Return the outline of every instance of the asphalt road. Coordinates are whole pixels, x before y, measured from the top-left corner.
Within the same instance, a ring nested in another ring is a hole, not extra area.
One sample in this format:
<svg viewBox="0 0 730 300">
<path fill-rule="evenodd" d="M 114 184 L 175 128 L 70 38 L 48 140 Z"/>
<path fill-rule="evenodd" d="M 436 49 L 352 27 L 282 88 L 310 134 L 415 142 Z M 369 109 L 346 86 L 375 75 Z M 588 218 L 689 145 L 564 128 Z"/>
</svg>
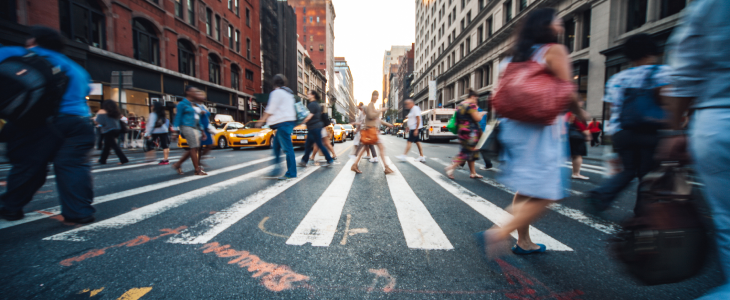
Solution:
<svg viewBox="0 0 730 300">
<path fill-rule="evenodd" d="M 391 165 L 399 172 L 385 177 L 382 164 L 360 162 L 361 175 L 350 172 L 347 154 L 353 149 L 351 140 L 335 146 L 340 160 L 331 169 L 315 166 L 299 169 L 299 178 L 282 182 L 266 178 L 272 157 L 270 149 L 216 150 L 206 162 L 209 176 L 194 176 L 189 161 L 184 167 L 186 175 L 179 175 L 170 167 L 144 163 L 141 154 L 132 154 L 132 164 L 119 167 L 113 164 L 94 166 L 95 201 L 97 222 L 83 226 L 64 223 L 59 213 L 55 182 L 50 178 L 26 209 L 26 219 L 14 222 L 0 221 L 0 299 L 440 299 L 694 299 L 723 281 L 714 252 L 701 275 L 680 283 L 656 286 L 642 286 L 626 275 L 607 250 L 608 242 L 618 223 L 630 216 L 635 192 L 625 192 L 610 211 L 600 218 L 585 214 L 579 195 L 603 181 L 601 166 L 585 166 L 583 174 L 591 178 L 587 181 L 572 181 L 571 197 L 557 204 L 534 225 L 533 240 L 548 244 L 548 253 L 525 257 L 507 256 L 497 262 L 485 262 L 470 235 L 499 223 L 514 195 L 492 179 L 499 175 L 491 171 L 479 171 L 486 180 L 469 179 L 466 171 L 457 172 L 455 182 L 445 178 L 443 168 L 458 151 L 457 143 L 425 143 L 426 163 L 398 161 L 395 157 L 405 149 L 405 140 L 389 136 L 383 137 Z M 0 168 L 0 178 L 7 176 L 7 169 Z"/>
</svg>

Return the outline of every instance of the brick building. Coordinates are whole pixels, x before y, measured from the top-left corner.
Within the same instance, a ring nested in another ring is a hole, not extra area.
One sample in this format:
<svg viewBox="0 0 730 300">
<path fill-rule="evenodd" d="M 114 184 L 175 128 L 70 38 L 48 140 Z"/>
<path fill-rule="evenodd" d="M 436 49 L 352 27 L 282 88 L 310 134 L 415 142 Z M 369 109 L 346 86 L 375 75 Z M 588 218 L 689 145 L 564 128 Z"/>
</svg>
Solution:
<svg viewBox="0 0 730 300">
<path fill-rule="evenodd" d="M 177 101 L 182 97 L 184 85 L 194 85 L 206 91 L 209 108 L 215 113 L 230 114 L 240 121 L 256 119 L 260 108 L 252 100 L 254 93 L 261 93 L 261 84 L 259 0 L 227 0 L 221 1 L 177 0 L 12 0 L 3 5 L 4 12 L 0 17 L 0 44 L 22 44 L 27 36 L 28 25 L 44 25 L 61 31 L 69 40 L 66 54 L 88 70 L 100 93 L 88 97 L 91 111 L 98 110 L 102 99 L 116 99 L 128 112 L 147 117 L 152 101 L 164 101 L 172 114 Z M 113 71 L 133 71 L 132 86 L 121 91 L 111 85 Z"/>
</svg>

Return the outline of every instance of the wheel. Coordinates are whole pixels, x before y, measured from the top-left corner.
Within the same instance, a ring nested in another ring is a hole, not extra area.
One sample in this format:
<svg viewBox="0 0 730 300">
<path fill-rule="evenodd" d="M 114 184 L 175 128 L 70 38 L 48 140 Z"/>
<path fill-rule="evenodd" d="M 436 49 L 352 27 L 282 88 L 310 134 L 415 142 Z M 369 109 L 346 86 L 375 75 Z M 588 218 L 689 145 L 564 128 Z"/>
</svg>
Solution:
<svg viewBox="0 0 730 300">
<path fill-rule="evenodd" d="M 218 147 L 221 149 L 226 149 L 228 145 L 226 139 L 224 137 L 220 137 L 218 141 Z"/>
</svg>

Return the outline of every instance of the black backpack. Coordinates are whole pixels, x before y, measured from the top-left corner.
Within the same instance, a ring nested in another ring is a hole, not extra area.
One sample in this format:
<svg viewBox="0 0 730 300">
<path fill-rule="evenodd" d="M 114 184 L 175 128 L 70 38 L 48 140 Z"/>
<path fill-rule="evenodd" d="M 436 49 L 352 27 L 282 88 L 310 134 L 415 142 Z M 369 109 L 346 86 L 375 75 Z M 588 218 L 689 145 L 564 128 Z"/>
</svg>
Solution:
<svg viewBox="0 0 730 300">
<path fill-rule="evenodd" d="M 44 124 L 48 119 L 57 115 L 62 97 L 66 90 L 68 78 L 59 66 L 55 66 L 50 62 L 30 50 L 28 53 L 22 56 L 9 57 L 0 63 L 0 118 L 26 126 L 32 126 L 36 124 Z"/>
<path fill-rule="evenodd" d="M 330 121 L 329 117 L 327 113 L 322 113 L 320 117 L 322 122 L 323 122 L 323 127 L 326 127 L 330 125 L 331 123 L 331 119 Z"/>
</svg>

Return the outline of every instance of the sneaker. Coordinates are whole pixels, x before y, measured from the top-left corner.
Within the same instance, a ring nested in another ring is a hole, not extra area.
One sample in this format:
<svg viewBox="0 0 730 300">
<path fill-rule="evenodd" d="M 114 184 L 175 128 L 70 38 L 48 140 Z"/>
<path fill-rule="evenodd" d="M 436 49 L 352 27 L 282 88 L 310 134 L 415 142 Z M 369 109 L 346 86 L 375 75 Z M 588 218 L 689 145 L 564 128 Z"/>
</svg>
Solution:
<svg viewBox="0 0 730 300">
<path fill-rule="evenodd" d="M 590 178 L 586 176 L 580 175 L 572 175 L 573 180 L 574 179 L 589 180 Z"/>
<path fill-rule="evenodd" d="M 157 165 L 168 165 L 170 164 L 168 160 L 163 160 Z"/>
<path fill-rule="evenodd" d="M 316 164 L 314 160 L 310 160 L 308 163 L 308 164 L 313 166 L 316 165 Z"/>
<path fill-rule="evenodd" d="M 417 160 L 417 161 L 422 162 L 426 163 L 424 162 L 426 162 L 426 157 L 424 156 L 420 156 Z"/>
<path fill-rule="evenodd" d="M 400 155 L 395 157 L 402 161 L 405 161 L 409 158 L 405 155 Z"/>
<path fill-rule="evenodd" d="M 375 158 L 373 158 L 369 160 L 371 163 L 377 163 L 378 161 L 377 157 Z"/>
<path fill-rule="evenodd" d="M 24 218 L 24 214 L 22 211 L 16 212 L 11 212 L 7 210 L 4 208 L 0 208 L 0 218 L 4 219 L 8 221 L 14 221 L 19 220 Z"/>
<path fill-rule="evenodd" d="M 330 162 L 322 162 L 324 163 L 320 163 L 320 167 L 332 167 L 332 164 L 334 163 Z"/>
<path fill-rule="evenodd" d="M 307 163 L 303 162 L 299 162 L 298 164 L 297 162 L 297 167 L 301 167 L 303 168 L 307 166 Z"/>
<path fill-rule="evenodd" d="M 479 167 L 479 170 L 487 171 L 492 170 L 492 167 Z"/>
<path fill-rule="evenodd" d="M 349 155 L 349 158 L 351 159 L 355 159 L 358 157 L 355 155 Z"/>
<path fill-rule="evenodd" d="M 286 180 L 294 178 L 294 177 L 285 176 L 282 176 L 277 178 L 279 180 Z"/>
<path fill-rule="evenodd" d="M 608 209 L 611 204 L 606 202 L 600 200 L 600 199 L 590 192 L 588 192 L 584 198 L 586 206 L 586 213 L 593 215 L 600 215 L 604 211 Z"/>
</svg>

